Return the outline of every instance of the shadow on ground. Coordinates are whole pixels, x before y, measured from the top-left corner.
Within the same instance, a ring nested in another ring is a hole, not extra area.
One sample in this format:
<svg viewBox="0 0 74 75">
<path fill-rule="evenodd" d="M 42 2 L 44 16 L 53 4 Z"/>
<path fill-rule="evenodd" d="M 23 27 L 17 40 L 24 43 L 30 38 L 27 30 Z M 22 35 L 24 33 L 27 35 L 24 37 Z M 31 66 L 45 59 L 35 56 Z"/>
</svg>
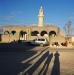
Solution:
<svg viewBox="0 0 74 75">
<path fill-rule="evenodd" d="M 45 61 L 44 64 L 42 65 L 42 68 L 39 70 L 38 74 L 35 75 L 46 75 L 47 72 L 48 71 L 48 68 L 50 63 L 53 56 L 53 54 L 51 53 L 47 49 L 45 49 L 39 53 L 38 55 L 36 55 L 37 54 L 37 51 L 31 49 L 34 48 L 35 46 L 29 46 L 29 44 L 28 43 L 20 43 L 20 44 L 17 44 L 17 43 L 3 44 L 3 45 L 0 45 L 0 58 L 1 60 L 0 60 L 0 75 L 33 75 L 34 72 L 39 68 L 40 65 L 42 64 L 43 61 Z M 60 75 L 60 62 L 59 62 L 59 55 L 57 51 L 54 56 L 55 56 L 55 59 L 54 59 L 54 64 L 52 69 L 51 75 Z M 28 63 L 36 59 L 36 58 L 38 58 L 39 56 L 41 56 L 35 63 Z M 21 63 L 22 61 L 28 60 L 26 63 Z M 33 57 L 32 59 L 28 60 L 29 58 Z M 36 55 L 35 57 L 32 56 Z M 30 67 L 29 69 L 26 68 Z M 9 49 L 7 50 L 7 49 Z M 2 51 L 2 50 L 4 50 Z M 42 56 L 41 55 L 42 55 Z M 46 60 L 45 60 L 46 59 Z M 31 66 L 31 67 L 30 66 Z"/>
<path fill-rule="evenodd" d="M 38 74 L 39 75 L 46 75 L 49 65 L 50 62 L 53 56 L 53 54 L 49 54 L 49 51 L 48 51 L 46 52 L 45 52 L 39 60 L 30 68 L 24 73 L 22 74 L 27 75 L 32 75 L 38 68 L 46 58 L 47 58 L 47 59 L 44 64 L 42 68 Z"/>
<path fill-rule="evenodd" d="M 59 55 L 60 55 L 57 50 L 56 53 L 54 55 L 55 57 L 53 66 L 52 70 L 51 75 L 60 75 L 60 66 Z"/>
<path fill-rule="evenodd" d="M 1 43 L 0 46 L 0 75 L 17 75 L 18 71 L 19 72 L 30 65 L 31 64 L 25 64 L 25 65 L 20 63 L 20 61 L 25 60 L 31 57 L 37 53 L 36 51 L 32 51 L 32 49 L 36 46 L 30 46 L 29 42 L 20 43 L 14 42 L 16 43 L 13 42 L 11 43 Z"/>
<path fill-rule="evenodd" d="M 14 52 L 18 51 L 16 52 L 23 51 L 30 50 L 36 46 L 31 45 L 30 42 L 25 42 L 27 41 L 23 42 L 19 42 L 15 41 L 16 42 L 6 43 L 0 43 L 0 52 L 10 52 L 8 51 L 12 52 L 16 51 Z"/>
</svg>

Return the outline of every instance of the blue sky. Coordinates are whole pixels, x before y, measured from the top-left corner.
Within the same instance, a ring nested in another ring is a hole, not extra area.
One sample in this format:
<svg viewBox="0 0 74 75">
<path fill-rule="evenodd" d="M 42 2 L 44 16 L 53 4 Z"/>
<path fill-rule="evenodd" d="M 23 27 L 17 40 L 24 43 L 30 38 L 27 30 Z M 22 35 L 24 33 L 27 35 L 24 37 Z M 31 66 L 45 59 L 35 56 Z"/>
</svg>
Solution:
<svg viewBox="0 0 74 75">
<path fill-rule="evenodd" d="M 63 28 L 64 24 L 70 19 L 72 20 L 72 24 L 74 24 L 73 20 L 74 22 L 74 0 L 42 0 L 42 3 L 41 0 L 0 0 L 0 25 L 8 24 L 19 25 L 26 25 L 37 24 L 38 22 L 38 12 L 41 5 L 42 4 L 44 11 L 44 15 L 45 15 L 44 19 L 44 23 L 47 24 L 54 24 L 58 25 L 58 26 Z"/>
</svg>

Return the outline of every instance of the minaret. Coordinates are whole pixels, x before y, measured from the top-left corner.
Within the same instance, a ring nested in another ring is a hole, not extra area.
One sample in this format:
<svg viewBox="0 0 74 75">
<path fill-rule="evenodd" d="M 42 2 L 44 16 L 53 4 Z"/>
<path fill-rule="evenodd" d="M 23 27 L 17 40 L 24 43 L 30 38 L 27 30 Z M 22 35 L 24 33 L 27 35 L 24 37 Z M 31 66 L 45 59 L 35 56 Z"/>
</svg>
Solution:
<svg viewBox="0 0 74 75">
<path fill-rule="evenodd" d="M 38 27 L 43 27 L 44 16 L 44 12 L 42 6 L 41 6 L 39 10 L 38 19 Z"/>
</svg>

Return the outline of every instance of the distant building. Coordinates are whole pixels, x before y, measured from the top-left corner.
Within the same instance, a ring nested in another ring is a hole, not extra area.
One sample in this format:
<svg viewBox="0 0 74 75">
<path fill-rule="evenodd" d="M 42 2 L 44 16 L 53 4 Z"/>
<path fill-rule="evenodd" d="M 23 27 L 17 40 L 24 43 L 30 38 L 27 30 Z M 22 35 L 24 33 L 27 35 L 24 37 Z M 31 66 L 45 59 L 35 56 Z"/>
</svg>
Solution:
<svg viewBox="0 0 74 75">
<path fill-rule="evenodd" d="M 3 27 L 3 33 L 1 35 L 3 36 L 0 36 L 0 41 L 3 42 L 11 42 L 15 40 L 15 41 L 20 40 L 32 40 L 36 38 L 43 37 L 48 39 L 48 41 L 52 42 L 50 43 L 55 42 L 64 42 L 65 40 L 65 35 L 63 31 L 58 27 L 57 26 L 52 24 L 50 25 L 51 24 L 47 25 L 44 25 L 44 12 L 42 6 L 41 6 L 39 10 L 38 19 L 38 25 L 36 26 L 30 25 L 32 26 L 15 26 L 11 25 L 7 26 L 9 25 Z"/>
</svg>

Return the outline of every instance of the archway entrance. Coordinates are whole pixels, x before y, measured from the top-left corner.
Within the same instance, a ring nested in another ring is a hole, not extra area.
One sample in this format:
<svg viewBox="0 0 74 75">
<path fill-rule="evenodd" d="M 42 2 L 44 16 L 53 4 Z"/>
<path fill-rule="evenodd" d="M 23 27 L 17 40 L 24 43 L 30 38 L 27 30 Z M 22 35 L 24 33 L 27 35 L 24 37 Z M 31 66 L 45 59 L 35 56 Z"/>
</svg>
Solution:
<svg viewBox="0 0 74 75">
<path fill-rule="evenodd" d="M 48 33 L 46 31 L 42 31 L 41 34 L 41 36 L 43 36 Z"/>
<path fill-rule="evenodd" d="M 16 31 L 14 30 L 10 32 L 12 33 L 11 34 L 14 36 L 16 33 Z"/>
<path fill-rule="evenodd" d="M 24 31 L 20 31 L 19 35 L 19 39 L 22 40 L 27 40 L 27 32 Z"/>
<path fill-rule="evenodd" d="M 49 34 L 49 36 L 51 36 L 55 37 L 56 36 L 56 32 L 54 31 L 50 31 Z"/>
<path fill-rule="evenodd" d="M 36 36 L 40 33 L 37 31 L 32 31 L 31 34 L 31 36 Z"/>
</svg>

